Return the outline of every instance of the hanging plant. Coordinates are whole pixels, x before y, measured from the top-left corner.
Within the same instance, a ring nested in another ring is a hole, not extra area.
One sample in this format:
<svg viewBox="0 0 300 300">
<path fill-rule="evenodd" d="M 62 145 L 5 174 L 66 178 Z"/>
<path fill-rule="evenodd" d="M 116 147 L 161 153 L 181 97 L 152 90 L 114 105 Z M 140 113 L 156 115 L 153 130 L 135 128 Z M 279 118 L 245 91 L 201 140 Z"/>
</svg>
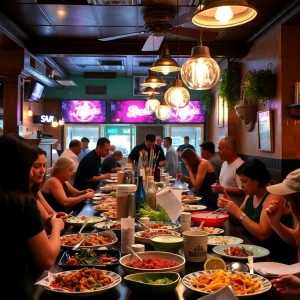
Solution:
<svg viewBox="0 0 300 300">
<path fill-rule="evenodd" d="M 271 66 L 266 69 L 254 70 L 250 71 L 245 82 L 245 93 L 246 97 L 252 98 L 256 104 L 261 100 L 264 105 L 266 104 L 269 99 L 273 98 L 276 92 L 276 74 L 273 65 L 269 65 Z"/>
<path fill-rule="evenodd" d="M 240 87 L 241 81 L 240 68 L 234 67 L 230 67 L 228 68 L 223 70 L 221 74 L 221 79 L 219 87 L 219 95 L 227 102 L 229 110 L 233 110 L 235 106 L 240 99 Z"/>
<path fill-rule="evenodd" d="M 204 90 L 206 91 L 202 91 L 202 95 L 201 96 L 203 108 L 206 113 L 210 113 L 212 111 L 213 103 L 213 96 L 209 90 Z"/>
</svg>

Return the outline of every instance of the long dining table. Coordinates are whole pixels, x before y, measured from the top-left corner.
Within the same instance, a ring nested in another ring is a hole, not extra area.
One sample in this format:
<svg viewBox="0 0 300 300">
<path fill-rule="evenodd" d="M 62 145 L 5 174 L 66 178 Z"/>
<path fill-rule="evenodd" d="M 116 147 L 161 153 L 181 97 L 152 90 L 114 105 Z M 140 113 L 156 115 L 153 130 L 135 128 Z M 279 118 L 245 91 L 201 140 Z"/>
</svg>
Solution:
<svg viewBox="0 0 300 300">
<path fill-rule="evenodd" d="M 81 296 L 81 298 L 98 299 L 123 300 L 132 300 L 149 299 L 153 300 L 154 295 L 134 294 L 127 286 L 123 279 L 120 284 L 114 288 L 98 296 Z M 174 292 L 158 297 L 158 299 L 171 300 L 183 300 L 181 299 L 192 300 L 203 297 L 203 294 L 187 289 L 180 281 Z M 45 290 L 42 286 L 35 286 L 34 296 L 34 300 L 54 300 L 79 298 L 73 296 L 57 293 Z M 253 244 L 241 232 L 238 228 L 230 223 L 227 219 L 224 224 L 219 227 L 224 229 L 224 235 L 229 236 L 234 236 L 243 239 L 245 244 Z M 255 299 L 273 300 L 286 299 L 300 299 L 297 297 L 279 295 L 273 288 L 265 293 L 255 296 Z M 182 279 L 186 275 L 194 272 L 203 270 L 204 263 L 198 263 L 186 262 L 184 269 L 180 273 Z M 92 201 L 87 201 L 87 202 L 77 216 L 99 216 L 99 212 L 93 209 Z M 53 273 L 64 271 L 58 266 L 58 262 L 65 250 L 63 248 L 55 264 L 50 271 Z M 66 225 L 65 229 L 62 233 L 62 235 L 76 233 L 78 232 L 78 228 Z M 122 278 L 126 275 L 120 265 L 113 271 L 119 274 Z M 207 257 L 219 256 L 212 251 L 212 247 L 208 246 Z M 120 250 L 121 244 L 119 240 L 116 244 L 113 245 L 113 248 Z M 155 250 L 152 246 L 146 244 L 146 251 Z M 270 257 L 264 257 L 258 261 L 271 261 Z M 227 264 L 234 261 L 223 258 Z M 45 271 L 41 278 L 42 278 L 48 275 Z M 84 232 L 90 232 L 85 230 Z"/>
</svg>

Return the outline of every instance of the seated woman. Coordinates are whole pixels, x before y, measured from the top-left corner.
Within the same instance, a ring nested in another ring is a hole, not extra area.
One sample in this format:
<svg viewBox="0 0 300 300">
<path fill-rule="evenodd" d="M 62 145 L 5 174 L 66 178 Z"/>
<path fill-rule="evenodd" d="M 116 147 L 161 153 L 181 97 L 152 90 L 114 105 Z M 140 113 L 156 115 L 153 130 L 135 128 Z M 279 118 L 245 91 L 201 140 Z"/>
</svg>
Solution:
<svg viewBox="0 0 300 300">
<path fill-rule="evenodd" d="M 53 210 L 57 211 L 68 212 L 69 207 L 72 207 L 86 199 L 90 199 L 94 197 L 94 193 L 91 189 L 80 191 L 71 186 L 68 180 L 74 172 L 74 164 L 73 160 L 69 158 L 64 157 L 58 159 L 51 170 L 51 176 L 45 183 L 42 188 L 42 195 L 46 200 Z"/>
<path fill-rule="evenodd" d="M 65 220 L 68 215 L 64 212 L 56 213 L 47 202 L 42 195 L 40 190 L 41 188 L 41 184 L 44 179 L 46 172 L 47 165 L 46 152 L 42 149 L 38 147 L 38 153 L 39 155 L 37 159 L 33 164 L 30 179 L 30 186 L 33 197 L 36 199 L 39 210 L 41 214 L 41 217 L 44 223 L 48 226 L 52 215 L 57 214 L 57 216 Z"/>
<path fill-rule="evenodd" d="M 270 179 L 270 175 L 264 164 L 259 159 L 250 159 L 242 164 L 236 171 L 241 181 L 241 189 L 243 189 L 247 195 L 241 207 L 238 207 L 228 196 L 225 189 L 224 194 L 225 197 L 220 197 L 218 201 L 218 206 L 225 209 L 233 216 L 241 222 L 245 229 L 244 235 L 256 245 L 260 245 L 269 249 L 271 258 L 277 262 L 288 263 L 294 263 L 296 259 L 296 251 L 287 244 L 283 242 L 273 230 L 268 221 L 266 214 L 266 210 L 273 200 L 277 201 L 280 211 L 283 216 L 282 220 L 287 226 L 291 227 L 293 221 L 290 211 L 285 209 L 285 201 L 283 197 L 271 194 L 268 192 L 267 187 Z"/>
<path fill-rule="evenodd" d="M 194 189 L 196 194 L 203 196 L 203 201 L 207 203 L 210 208 L 215 209 L 217 206 L 217 194 L 213 193 L 211 187 L 216 181 L 216 175 L 213 167 L 208 161 L 203 159 L 198 156 L 194 150 L 188 148 L 183 151 L 181 155 L 181 159 L 185 165 L 188 172 L 190 176 L 185 176 L 182 174 L 178 174 L 177 177 L 180 180 L 190 184 Z"/>
</svg>

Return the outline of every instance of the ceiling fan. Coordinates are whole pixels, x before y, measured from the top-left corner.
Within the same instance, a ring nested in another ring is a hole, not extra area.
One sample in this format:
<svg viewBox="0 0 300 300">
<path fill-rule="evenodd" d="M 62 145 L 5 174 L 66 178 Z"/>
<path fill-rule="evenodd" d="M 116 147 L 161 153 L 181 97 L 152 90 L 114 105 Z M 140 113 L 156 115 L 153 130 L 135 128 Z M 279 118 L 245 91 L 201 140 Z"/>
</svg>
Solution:
<svg viewBox="0 0 300 300">
<path fill-rule="evenodd" d="M 109 41 L 123 38 L 133 36 L 144 34 L 149 34 L 149 35 L 141 51 L 157 51 L 160 47 L 163 40 L 166 35 L 170 34 L 188 37 L 198 40 L 200 35 L 199 31 L 198 29 L 179 27 L 178 26 L 190 21 L 186 14 L 182 17 L 175 18 L 175 14 L 169 11 L 163 10 L 159 10 L 150 12 L 145 14 L 143 18 L 144 20 L 144 26 L 145 30 L 143 31 L 126 34 L 103 38 L 98 39 L 101 41 Z M 217 37 L 219 33 L 214 31 L 202 31 L 202 40 L 207 41 L 212 41 Z"/>
</svg>

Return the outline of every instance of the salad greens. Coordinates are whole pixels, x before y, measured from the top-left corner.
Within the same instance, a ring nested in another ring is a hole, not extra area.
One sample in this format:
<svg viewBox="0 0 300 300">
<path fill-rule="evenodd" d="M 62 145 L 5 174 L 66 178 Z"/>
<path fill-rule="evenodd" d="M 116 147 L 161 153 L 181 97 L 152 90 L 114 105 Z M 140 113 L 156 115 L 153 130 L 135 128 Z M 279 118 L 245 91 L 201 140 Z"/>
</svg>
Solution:
<svg viewBox="0 0 300 300">
<path fill-rule="evenodd" d="M 160 279 L 158 279 L 154 281 L 149 278 L 145 278 L 145 281 L 140 280 L 140 282 L 152 284 L 156 284 L 158 285 L 165 284 L 169 284 L 173 282 L 172 280 L 165 277 L 166 278 Z"/>
<path fill-rule="evenodd" d="M 138 213 L 138 217 L 149 217 L 151 221 L 171 221 L 165 208 L 158 204 L 157 206 L 157 210 L 153 210 L 150 206 L 146 205 L 145 205 L 142 207 L 140 209 Z"/>
</svg>

